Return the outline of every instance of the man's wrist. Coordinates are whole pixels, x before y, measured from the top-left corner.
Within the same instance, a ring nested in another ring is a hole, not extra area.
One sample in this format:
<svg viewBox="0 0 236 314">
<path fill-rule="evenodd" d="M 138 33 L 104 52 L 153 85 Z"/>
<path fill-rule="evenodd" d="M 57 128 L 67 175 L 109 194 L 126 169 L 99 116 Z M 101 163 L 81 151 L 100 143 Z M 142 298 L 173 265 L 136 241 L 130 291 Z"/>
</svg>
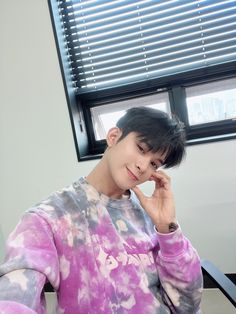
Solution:
<svg viewBox="0 0 236 314">
<path fill-rule="evenodd" d="M 170 233 L 176 231 L 178 229 L 178 225 L 177 223 L 173 221 L 173 222 L 168 223 L 164 224 L 156 224 L 154 227 L 157 232 L 162 233 Z"/>
</svg>

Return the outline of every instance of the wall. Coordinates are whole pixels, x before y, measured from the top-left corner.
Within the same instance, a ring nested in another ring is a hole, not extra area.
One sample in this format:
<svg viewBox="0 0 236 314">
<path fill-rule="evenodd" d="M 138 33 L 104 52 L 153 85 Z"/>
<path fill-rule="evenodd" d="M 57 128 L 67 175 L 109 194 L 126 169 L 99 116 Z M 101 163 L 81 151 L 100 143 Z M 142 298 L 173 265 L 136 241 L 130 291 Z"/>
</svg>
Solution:
<svg viewBox="0 0 236 314">
<path fill-rule="evenodd" d="M 68 184 L 79 176 L 87 174 L 98 161 L 78 163 L 76 157 L 68 113 L 50 20 L 49 13 L 46 0 L 30 1 L 32 0 L 12 1 L 3 0 L 1 4 L 0 19 L 0 36 L 1 40 L 0 75 L 0 182 L 0 259 L 4 251 L 4 241 L 17 222 L 24 210 L 56 189 Z M 236 198 L 235 194 L 236 178 L 236 140 L 187 147 L 187 158 L 180 168 L 168 171 L 172 178 L 175 195 L 179 221 L 186 235 L 190 238 L 202 257 L 211 259 L 225 272 L 236 272 L 236 252 L 235 248 L 236 232 L 235 222 L 236 218 Z M 142 187 L 149 194 L 151 190 L 151 182 Z"/>
</svg>

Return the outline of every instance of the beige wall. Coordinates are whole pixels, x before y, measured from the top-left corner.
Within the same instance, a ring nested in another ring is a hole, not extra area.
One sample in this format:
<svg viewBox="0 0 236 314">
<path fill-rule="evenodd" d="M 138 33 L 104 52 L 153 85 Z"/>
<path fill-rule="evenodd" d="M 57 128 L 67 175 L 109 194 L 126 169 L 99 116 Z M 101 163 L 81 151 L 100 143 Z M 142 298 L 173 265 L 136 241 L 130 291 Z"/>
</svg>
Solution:
<svg viewBox="0 0 236 314">
<path fill-rule="evenodd" d="M 0 197 L 0 259 L 3 254 L 3 243 L 9 233 L 13 228 L 24 210 L 54 190 L 68 184 L 79 176 L 85 175 L 98 161 L 78 163 L 76 157 L 68 113 L 53 36 L 47 4 L 47 0 L 15 0 L 11 1 L 1 0 L 0 21 L 0 36 L 1 40 L 0 59 Z M 235 194 L 236 180 L 236 140 L 187 147 L 187 159 L 180 168 L 168 171 L 172 177 L 178 213 L 178 219 L 185 233 L 191 240 L 197 248 L 202 257 L 211 259 L 226 272 L 236 272 L 236 252 L 235 248 L 236 234 L 236 198 Z M 148 194 L 151 190 L 151 183 L 142 186 Z"/>
</svg>

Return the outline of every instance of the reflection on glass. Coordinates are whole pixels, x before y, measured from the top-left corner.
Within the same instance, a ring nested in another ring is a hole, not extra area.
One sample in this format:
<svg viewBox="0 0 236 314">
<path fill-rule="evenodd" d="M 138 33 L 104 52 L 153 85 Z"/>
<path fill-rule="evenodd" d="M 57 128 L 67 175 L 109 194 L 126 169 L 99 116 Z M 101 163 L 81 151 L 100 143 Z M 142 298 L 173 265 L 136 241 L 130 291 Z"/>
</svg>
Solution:
<svg viewBox="0 0 236 314">
<path fill-rule="evenodd" d="M 191 96 L 187 96 L 187 105 L 189 121 L 190 125 L 194 125 L 198 124 L 224 120 L 229 119 L 236 119 L 236 86 L 235 88 L 217 91 L 210 92 L 210 91 L 203 94 Z M 201 88 L 199 85 L 199 93 L 201 93 Z"/>
</svg>

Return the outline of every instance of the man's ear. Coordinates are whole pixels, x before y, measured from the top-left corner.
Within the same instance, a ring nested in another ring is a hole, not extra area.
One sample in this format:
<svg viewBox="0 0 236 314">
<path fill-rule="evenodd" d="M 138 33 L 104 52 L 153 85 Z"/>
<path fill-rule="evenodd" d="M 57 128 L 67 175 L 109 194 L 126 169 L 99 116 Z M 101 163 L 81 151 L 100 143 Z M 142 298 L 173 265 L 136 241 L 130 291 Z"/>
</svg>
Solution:
<svg viewBox="0 0 236 314">
<path fill-rule="evenodd" d="M 121 131 L 118 127 L 114 127 L 112 128 L 108 131 L 106 139 L 107 145 L 109 147 L 111 147 L 116 144 L 121 136 L 122 132 Z"/>
</svg>

